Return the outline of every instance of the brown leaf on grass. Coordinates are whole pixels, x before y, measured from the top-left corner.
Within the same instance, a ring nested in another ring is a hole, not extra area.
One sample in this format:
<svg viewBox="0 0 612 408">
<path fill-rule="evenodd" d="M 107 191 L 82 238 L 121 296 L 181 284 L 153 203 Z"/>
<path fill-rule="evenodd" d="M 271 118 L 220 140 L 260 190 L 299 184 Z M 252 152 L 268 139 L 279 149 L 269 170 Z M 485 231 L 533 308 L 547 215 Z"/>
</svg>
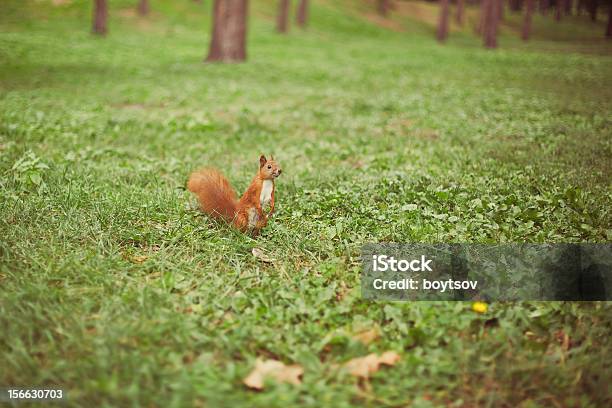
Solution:
<svg viewBox="0 0 612 408">
<path fill-rule="evenodd" d="M 362 378 L 368 379 L 370 375 L 378 371 L 381 365 L 393 366 L 400 358 L 399 354 L 393 351 L 388 351 L 379 356 L 374 353 L 367 355 L 368 356 L 353 359 L 344 364 L 344 368 L 346 368 L 351 375 Z"/>
<path fill-rule="evenodd" d="M 379 328 L 375 327 L 368 330 L 362 331 L 358 333 L 353 336 L 353 339 L 360 342 L 365 345 L 369 344 L 380 337 L 380 333 Z"/>
<path fill-rule="evenodd" d="M 144 262 L 148 259 L 148 255 L 135 255 L 131 253 L 127 252 L 123 252 L 122 255 L 123 259 L 124 259 L 129 262 L 133 263 L 140 264 Z"/>
<path fill-rule="evenodd" d="M 298 365 L 286 365 L 279 361 L 275 360 L 265 360 L 257 359 L 256 362 L 255 367 L 248 376 L 242 381 L 247 387 L 258 390 L 262 390 L 264 387 L 264 382 L 266 378 L 271 378 L 278 382 L 284 382 L 296 385 L 301 384 L 301 377 L 303 373 L 303 368 Z"/>
<path fill-rule="evenodd" d="M 137 255 L 130 258 L 133 263 L 137 263 L 140 264 L 147 260 L 148 258 L 148 256 L 144 255 Z"/>
<path fill-rule="evenodd" d="M 262 249 L 253 247 L 255 248 L 252 249 L 252 254 L 257 258 L 263 262 L 268 263 L 273 263 L 274 259 L 271 258 L 267 255 L 265 253 Z"/>
<path fill-rule="evenodd" d="M 197 356 L 195 353 L 191 352 L 187 352 L 182 358 L 182 362 L 185 364 L 192 364 L 195 360 Z"/>
</svg>

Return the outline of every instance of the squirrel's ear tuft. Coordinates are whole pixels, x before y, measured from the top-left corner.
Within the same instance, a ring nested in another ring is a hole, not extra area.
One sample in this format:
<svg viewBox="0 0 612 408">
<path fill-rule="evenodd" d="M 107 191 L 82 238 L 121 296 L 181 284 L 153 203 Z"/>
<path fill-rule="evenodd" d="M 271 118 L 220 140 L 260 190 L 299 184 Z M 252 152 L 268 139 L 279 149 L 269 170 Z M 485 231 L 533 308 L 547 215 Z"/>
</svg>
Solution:
<svg viewBox="0 0 612 408">
<path fill-rule="evenodd" d="M 270 157 L 271 162 L 272 161 L 274 161 L 274 158 L 272 154 Z"/>
<path fill-rule="evenodd" d="M 266 155 L 261 155 L 259 159 L 260 165 L 260 167 L 262 167 L 266 164 L 267 160 L 265 156 Z"/>
</svg>

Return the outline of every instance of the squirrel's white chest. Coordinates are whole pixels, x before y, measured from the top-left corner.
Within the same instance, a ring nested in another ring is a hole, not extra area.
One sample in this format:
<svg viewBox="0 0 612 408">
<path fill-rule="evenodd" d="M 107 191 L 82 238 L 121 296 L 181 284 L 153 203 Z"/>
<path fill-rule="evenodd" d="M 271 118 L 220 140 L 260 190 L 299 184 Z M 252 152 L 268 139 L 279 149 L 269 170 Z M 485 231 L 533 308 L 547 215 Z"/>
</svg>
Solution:
<svg viewBox="0 0 612 408">
<path fill-rule="evenodd" d="M 260 204 L 262 207 L 270 202 L 273 188 L 273 184 L 272 180 L 264 180 L 263 183 L 260 195 Z"/>
</svg>

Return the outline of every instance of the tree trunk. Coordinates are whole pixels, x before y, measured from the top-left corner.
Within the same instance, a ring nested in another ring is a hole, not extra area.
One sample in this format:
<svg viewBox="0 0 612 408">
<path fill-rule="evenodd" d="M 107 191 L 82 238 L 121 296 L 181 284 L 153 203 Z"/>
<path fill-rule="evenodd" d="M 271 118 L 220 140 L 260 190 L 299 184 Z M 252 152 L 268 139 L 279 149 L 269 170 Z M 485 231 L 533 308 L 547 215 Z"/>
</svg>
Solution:
<svg viewBox="0 0 612 408">
<path fill-rule="evenodd" d="M 480 0 L 479 15 L 478 25 L 476 26 L 476 30 L 475 30 L 478 35 L 483 35 L 485 23 L 484 24 L 485 19 L 487 3 L 487 0 Z"/>
<path fill-rule="evenodd" d="M 497 0 L 497 7 L 496 5 L 498 18 L 499 21 L 503 21 L 504 19 L 504 15 L 505 5 L 504 0 Z"/>
<path fill-rule="evenodd" d="M 389 5 L 390 0 L 377 0 L 377 10 L 379 15 L 383 16 L 387 16 L 390 4 Z"/>
<path fill-rule="evenodd" d="M 437 31 L 437 40 L 440 42 L 444 42 L 448 36 L 449 20 L 449 0 L 440 0 L 440 10 L 439 23 Z"/>
<path fill-rule="evenodd" d="M 543 16 L 547 15 L 548 9 L 550 5 L 550 4 L 549 0 L 540 0 L 540 11 Z"/>
<path fill-rule="evenodd" d="M 461 26 L 462 26 L 464 21 L 465 1 L 463 0 L 457 0 L 456 19 L 457 24 Z"/>
<path fill-rule="evenodd" d="M 596 21 L 597 19 L 598 0 L 590 0 L 589 9 L 590 16 L 592 21 Z"/>
<path fill-rule="evenodd" d="M 279 7 L 277 17 L 277 31 L 280 33 L 287 33 L 288 29 L 288 18 L 289 14 L 290 0 L 279 0 Z"/>
<path fill-rule="evenodd" d="M 149 11 L 149 5 L 148 0 L 140 0 L 138 6 L 138 11 L 139 15 L 143 16 L 148 15 Z"/>
<path fill-rule="evenodd" d="M 573 0 L 565 0 L 565 7 L 564 12 L 565 10 L 565 15 L 570 15 L 572 14 L 573 6 Z"/>
<path fill-rule="evenodd" d="M 556 0 L 555 9 L 555 19 L 558 23 L 560 21 L 563 13 L 564 7 L 564 1 L 562 0 Z"/>
<path fill-rule="evenodd" d="M 605 36 L 607 37 L 605 38 L 612 38 L 612 3 L 609 8 L 609 14 L 606 32 Z"/>
<path fill-rule="evenodd" d="M 210 44 L 209 53 L 206 59 L 207 62 L 238 62 L 246 60 L 246 35 L 248 4 L 248 0 L 215 0 L 213 10 L 213 25 L 212 36 Z"/>
<path fill-rule="evenodd" d="M 99 35 L 106 35 L 107 31 L 107 17 L 108 15 L 107 0 L 94 0 L 93 21 L 92 33 Z"/>
<path fill-rule="evenodd" d="M 296 18 L 296 22 L 298 26 L 304 28 L 307 26 L 308 20 L 308 6 L 309 8 L 308 0 L 300 0 L 298 6 Z"/>
<path fill-rule="evenodd" d="M 525 41 L 529 40 L 531 32 L 532 18 L 532 14 L 534 6 L 534 0 L 526 0 L 526 3 L 524 21 L 522 31 L 522 39 Z"/>
<path fill-rule="evenodd" d="M 507 3 L 509 3 L 509 7 L 511 11 L 517 12 L 521 11 L 522 5 L 522 1 L 520 0 L 511 0 Z"/>
<path fill-rule="evenodd" d="M 500 14 L 499 8 L 500 0 L 485 0 L 485 5 L 484 32 L 484 46 L 487 48 L 497 48 L 497 28 L 499 20 Z"/>
</svg>

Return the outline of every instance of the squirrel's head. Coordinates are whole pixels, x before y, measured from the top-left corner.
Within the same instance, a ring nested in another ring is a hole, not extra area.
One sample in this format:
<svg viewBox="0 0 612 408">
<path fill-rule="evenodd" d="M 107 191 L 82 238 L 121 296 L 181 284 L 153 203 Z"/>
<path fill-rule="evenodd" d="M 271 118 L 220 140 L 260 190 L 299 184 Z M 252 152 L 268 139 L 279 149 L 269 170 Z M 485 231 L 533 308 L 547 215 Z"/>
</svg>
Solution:
<svg viewBox="0 0 612 408">
<path fill-rule="evenodd" d="M 282 169 L 280 167 L 276 162 L 272 156 L 270 156 L 270 160 L 266 159 L 265 155 L 261 155 L 259 161 L 260 167 L 259 174 L 261 178 L 265 180 L 269 180 L 273 179 L 277 177 L 282 173 Z"/>
</svg>

